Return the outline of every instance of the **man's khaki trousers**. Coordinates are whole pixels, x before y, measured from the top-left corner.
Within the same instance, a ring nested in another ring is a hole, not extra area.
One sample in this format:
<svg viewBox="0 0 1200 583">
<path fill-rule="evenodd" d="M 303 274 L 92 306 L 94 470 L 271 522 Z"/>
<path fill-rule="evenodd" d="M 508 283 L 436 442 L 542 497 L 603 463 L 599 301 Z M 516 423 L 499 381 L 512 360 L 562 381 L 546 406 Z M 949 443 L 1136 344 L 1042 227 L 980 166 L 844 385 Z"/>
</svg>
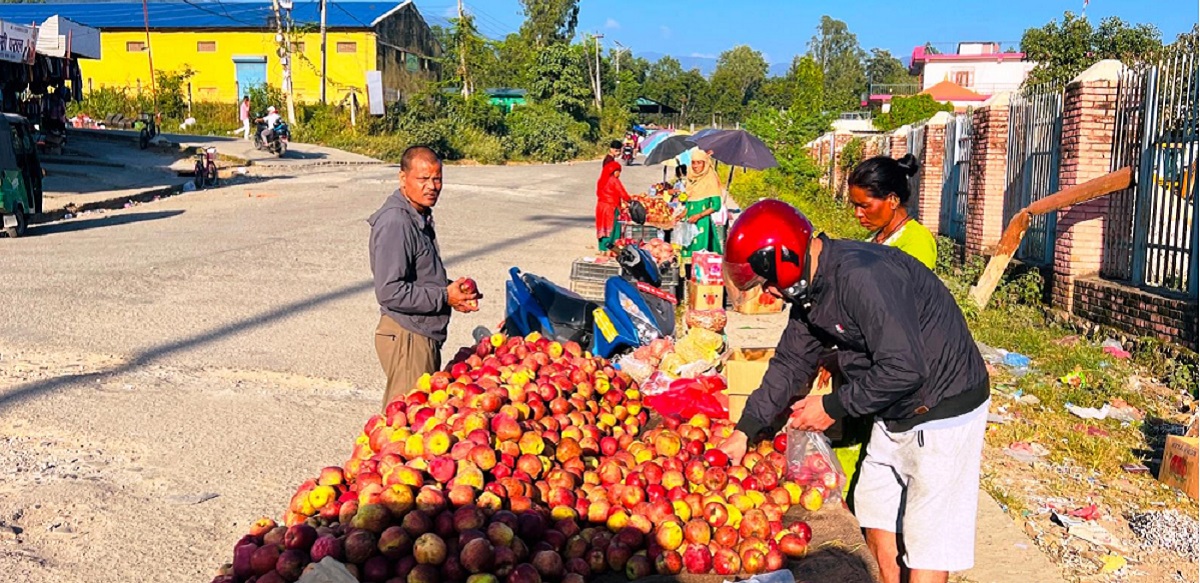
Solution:
<svg viewBox="0 0 1200 583">
<path fill-rule="evenodd" d="M 429 338 L 404 329 L 390 317 L 382 314 L 375 333 L 375 345 L 378 357 L 387 378 L 387 383 L 383 401 L 384 408 L 392 401 L 408 393 L 423 374 L 435 372 L 440 369 L 440 352 L 437 342 Z"/>
</svg>

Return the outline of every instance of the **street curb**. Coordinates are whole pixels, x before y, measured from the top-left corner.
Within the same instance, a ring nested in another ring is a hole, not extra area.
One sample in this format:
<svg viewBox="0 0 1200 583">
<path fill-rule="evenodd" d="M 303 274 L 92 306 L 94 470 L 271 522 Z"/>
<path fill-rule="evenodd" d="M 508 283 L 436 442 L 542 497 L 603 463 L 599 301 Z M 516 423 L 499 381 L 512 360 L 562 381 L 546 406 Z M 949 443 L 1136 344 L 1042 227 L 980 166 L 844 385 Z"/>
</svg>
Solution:
<svg viewBox="0 0 1200 583">
<path fill-rule="evenodd" d="M 68 128 L 68 136 L 72 133 L 80 136 L 103 140 L 132 143 L 137 146 L 138 140 L 137 134 L 127 133 L 131 130 L 99 130 L 76 128 Z M 188 156 L 198 155 L 202 153 L 202 146 L 184 146 L 176 142 L 167 141 L 167 146 L 158 146 L 153 144 L 149 147 L 157 150 L 174 149 Z M 219 152 L 218 158 L 240 165 L 247 166 L 253 165 L 253 161 L 243 158 Z"/>
<path fill-rule="evenodd" d="M 117 210 L 125 208 L 126 203 L 132 202 L 145 203 L 155 199 L 183 193 L 183 183 L 176 185 L 160 187 L 140 192 L 136 194 L 123 196 L 97 201 L 90 202 L 77 206 L 75 213 L 77 215 L 82 212 L 98 210 Z M 29 224 L 34 225 L 54 222 L 65 219 L 69 213 L 64 209 L 56 209 L 51 211 L 38 214 L 31 217 Z"/>
</svg>

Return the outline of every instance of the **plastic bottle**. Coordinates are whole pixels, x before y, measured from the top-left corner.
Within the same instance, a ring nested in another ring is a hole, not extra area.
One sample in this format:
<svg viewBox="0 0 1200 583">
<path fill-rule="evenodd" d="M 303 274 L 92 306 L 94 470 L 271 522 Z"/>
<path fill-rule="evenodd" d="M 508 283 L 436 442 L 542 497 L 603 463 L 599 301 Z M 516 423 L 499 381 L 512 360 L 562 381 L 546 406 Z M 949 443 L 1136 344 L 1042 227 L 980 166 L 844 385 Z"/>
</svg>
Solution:
<svg viewBox="0 0 1200 583">
<path fill-rule="evenodd" d="M 783 569 L 768 573 L 758 574 L 742 582 L 743 583 L 796 583 L 795 575 L 789 570 Z"/>
</svg>

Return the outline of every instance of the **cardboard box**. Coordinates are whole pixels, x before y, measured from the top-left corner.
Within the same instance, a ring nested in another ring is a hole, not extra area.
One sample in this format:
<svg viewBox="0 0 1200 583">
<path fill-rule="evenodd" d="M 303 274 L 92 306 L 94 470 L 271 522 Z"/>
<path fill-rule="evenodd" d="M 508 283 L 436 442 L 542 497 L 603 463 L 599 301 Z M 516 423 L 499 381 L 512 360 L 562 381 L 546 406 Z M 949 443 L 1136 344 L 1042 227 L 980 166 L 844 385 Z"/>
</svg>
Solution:
<svg viewBox="0 0 1200 583">
<path fill-rule="evenodd" d="M 723 272 L 722 268 L 723 256 L 717 253 L 705 252 L 698 252 L 692 255 L 692 278 L 696 283 L 706 285 L 723 285 Z"/>
<path fill-rule="evenodd" d="M 767 314 L 778 313 L 784 310 L 785 302 L 762 291 L 761 287 L 756 287 L 748 291 L 731 294 L 731 302 L 734 311 L 743 314 Z"/>
<path fill-rule="evenodd" d="M 703 310 L 724 309 L 724 286 L 720 285 L 701 285 L 694 282 L 689 282 L 688 289 L 688 295 L 689 301 L 688 306 L 692 309 Z"/>
<path fill-rule="evenodd" d="M 1182 490 L 1194 499 L 1198 499 L 1198 466 L 1197 462 L 1198 444 L 1199 439 L 1195 437 L 1187 437 L 1171 435 L 1167 439 L 1158 479 L 1164 483 Z"/>
<path fill-rule="evenodd" d="M 748 396 L 759 387 L 765 374 L 770 358 L 774 356 L 775 348 L 742 348 L 733 350 L 725 363 L 724 372 L 727 384 L 726 393 L 729 398 L 730 419 L 736 422 L 741 416 Z"/>
</svg>

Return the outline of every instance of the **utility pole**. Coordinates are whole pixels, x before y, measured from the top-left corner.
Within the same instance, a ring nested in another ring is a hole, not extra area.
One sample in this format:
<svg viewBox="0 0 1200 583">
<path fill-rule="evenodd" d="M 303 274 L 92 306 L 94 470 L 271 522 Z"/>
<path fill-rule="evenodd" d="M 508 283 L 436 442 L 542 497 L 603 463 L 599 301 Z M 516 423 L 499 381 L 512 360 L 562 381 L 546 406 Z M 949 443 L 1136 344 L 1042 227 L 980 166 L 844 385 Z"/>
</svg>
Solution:
<svg viewBox="0 0 1200 583">
<path fill-rule="evenodd" d="M 600 61 L 600 39 L 604 38 L 603 34 L 598 33 L 594 36 L 595 42 L 595 49 L 596 53 L 595 58 L 595 64 L 596 68 L 595 73 L 595 95 L 597 108 L 602 110 L 601 78 Z"/>
<path fill-rule="evenodd" d="M 289 125 L 295 125 L 295 112 L 291 71 L 290 42 L 285 32 L 284 23 L 281 14 L 281 0 L 273 0 L 272 4 L 277 27 L 277 41 L 279 45 L 278 53 L 282 69 L 283 92 L 285 97 Z M 282 0 L 288 5 L 284 9 L 290 9 L 292 0 Z"/>
<path fill-rule="evenodd" d="M 465 25 L 463 4 L 462 0 L 458 0 L 457 6 L 458 10 L 458 16 L 457 31 L 459 38 L 459 45 L 458 49 L 460 56 L 460 75 L 462 82 L 462 94 L 464 98 L 468 98 L 471 94 L 471 90 L 467 66 L 466 50 L 467 40 L 464 30 Z"/>
<path fill-rule="evenodd" d="M 620 72 L 621 56 L 622 52 L 628 52 L 632 54 L 630 48 L 626 47 L 617 41 L 613 41 L 617 48 L 615 51 L 616 67 L 616 84 L 620 85 Z"/>
<path fill-rule="evenodd" d="M 326 26 L 327 0 L 320 0 L 320 39 L 321 61 L 321 77 L 320 100 L 323 105 L 326 104 L 327 78 L 327 35 Z"/>
<path fill-rule="evenodd" d="M 158 122 L 159 106 L 157 99 L 157 93 L 155 73 L 152 57 L 147 0 L 142 0 L 143 8 L 145 31 L 146 40 L 145 49 L 147 53 L 150 71 L 150 78 L 152 98 L 154 110 L 154 119 L 156 124 Z"/>
</svg>

